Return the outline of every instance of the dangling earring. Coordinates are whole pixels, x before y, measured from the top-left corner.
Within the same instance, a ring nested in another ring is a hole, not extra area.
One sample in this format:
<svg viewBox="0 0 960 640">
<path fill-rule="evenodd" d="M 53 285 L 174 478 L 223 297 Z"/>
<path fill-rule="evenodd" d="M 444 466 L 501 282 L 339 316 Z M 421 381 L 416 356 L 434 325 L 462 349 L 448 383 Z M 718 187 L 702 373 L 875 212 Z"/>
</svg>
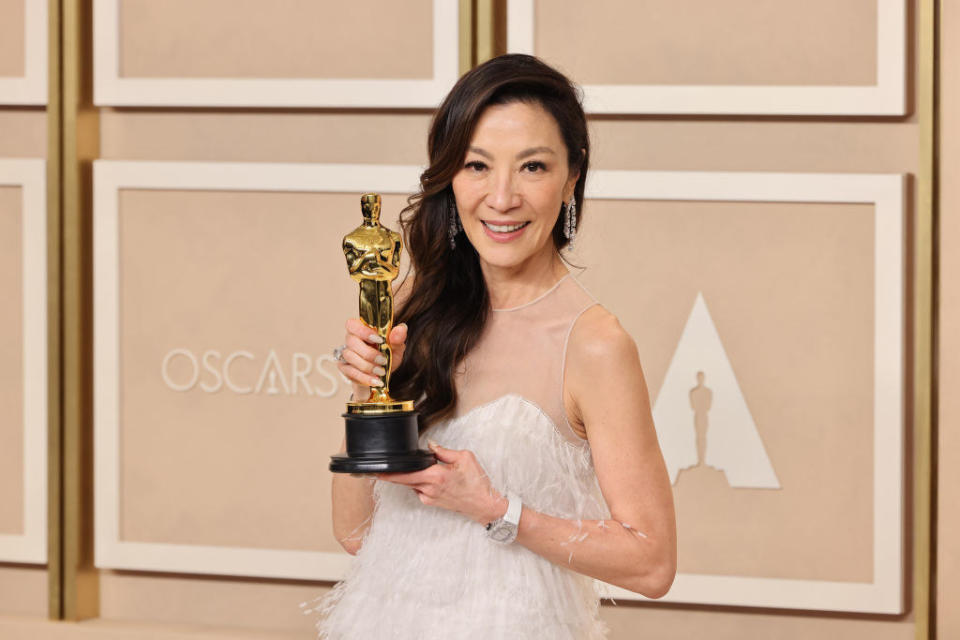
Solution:
<svg viewBox="0 0 960 640">
<path fill-rule="evenodd" d="M 451 196 L 449 206 L 449 213 L 448 236 L 451 250 L 456 249 L 456 243 L 455 238 L 456 236 L 462 228 L 460 224 L 455 199 Z"/>
<path fill-rule="evenodd" d="M 564 232 L 565 237 L 568 239 L 567 250 L 573 249 L 573 245 L 576 235 L 577 220 L 576 215 L 576 204 L 575 195 L 572 195 L 570 200 L 565 209 Z"/>
</svg>

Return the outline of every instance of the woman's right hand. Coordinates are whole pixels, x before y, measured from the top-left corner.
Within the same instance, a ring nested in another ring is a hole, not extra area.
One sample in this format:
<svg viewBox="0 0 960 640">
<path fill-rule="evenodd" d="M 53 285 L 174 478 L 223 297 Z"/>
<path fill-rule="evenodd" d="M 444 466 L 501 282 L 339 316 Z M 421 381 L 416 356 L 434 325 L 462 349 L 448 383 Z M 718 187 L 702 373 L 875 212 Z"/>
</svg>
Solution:
<svg viewBox="0 0 960 640">
<path fill-rule="evenodd" d="M 345 362 L 338 362 L 338 368 L 344 376 L 351 380 L 354 400 L 365 401 L 370 396 L 370 386 L 382 386 L 381 376 L 385 374 L 386 357 L 378 350 L 378 345 L 382 343 L 382 337 L 359 318 L 350 318 L 346 323 L 345 348 L 342 353 Z M 407 335 L 407 324 L 401 324 L 392 328 L 388 337 L 392 353 L 391 364 L 391 371 L 396 370 L 402 361 Z"/>
</svg>

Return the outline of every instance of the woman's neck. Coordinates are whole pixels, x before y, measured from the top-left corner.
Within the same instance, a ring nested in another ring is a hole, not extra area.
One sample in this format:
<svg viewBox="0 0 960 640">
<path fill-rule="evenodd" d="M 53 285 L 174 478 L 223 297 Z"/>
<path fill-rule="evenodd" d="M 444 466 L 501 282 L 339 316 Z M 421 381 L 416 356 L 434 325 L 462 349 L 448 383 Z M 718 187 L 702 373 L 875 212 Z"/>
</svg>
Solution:
<svg viewBox="0 0 960 640">
<path fill-rule="evenodd" d="M 499 267 L 481 262 L 481 267 L 487 287 L 492 309 L 501 309 L 519 306 L 536 298 L 551 287 L 568 272 L 558 253 L 551 247 L 550 251 L 531 259 L 520 265 L 510 268 Z"/>
</svg>

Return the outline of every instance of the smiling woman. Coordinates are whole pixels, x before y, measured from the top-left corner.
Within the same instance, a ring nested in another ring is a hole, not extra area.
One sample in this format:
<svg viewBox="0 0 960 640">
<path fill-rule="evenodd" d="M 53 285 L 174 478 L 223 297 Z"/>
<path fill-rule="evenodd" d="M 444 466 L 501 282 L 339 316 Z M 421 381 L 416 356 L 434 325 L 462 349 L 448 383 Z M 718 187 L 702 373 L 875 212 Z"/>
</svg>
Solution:
<svg viewBox="0 0 960 640">
<path fill-rule="evenodd" d="M 401 218 L 413 263 L 412 276 L 398 288 L 398 324 L 387 338 L 393 348 L 392 364 L 378 359 L 379 336 L 357 318 L 349 319 L 341 372 L 352 380 L 356 397 L 367 397 L 386 367 L 394 368 L 391 392 L 416 399 L 421 418 L 421 446 L 432 448 L 439 463 L 415 473 L 378 474 L 376 479 L 333 477 L 334 530 L 345 550 L 357 555 L 346 579 L 315 603 L 322 637 L 333 639 L 380 637 L 430 639 L 448 638 L 579 639 L 604 637 L 596 579 L 657 598 L 670 588 L 676 569 L 676 537 L 671 490 L 655 434 L 644 377 L 633 339 L 568 271 L 561 253 L 576 232 L 575 202 L 581 201 L 590 157 L 586 123 L 576 87 L 560 73 L 530 55 L 507 55 L 491 60 L 463 76 L 437 111 L 429 136 L 430 164 Z"/>
</svg>

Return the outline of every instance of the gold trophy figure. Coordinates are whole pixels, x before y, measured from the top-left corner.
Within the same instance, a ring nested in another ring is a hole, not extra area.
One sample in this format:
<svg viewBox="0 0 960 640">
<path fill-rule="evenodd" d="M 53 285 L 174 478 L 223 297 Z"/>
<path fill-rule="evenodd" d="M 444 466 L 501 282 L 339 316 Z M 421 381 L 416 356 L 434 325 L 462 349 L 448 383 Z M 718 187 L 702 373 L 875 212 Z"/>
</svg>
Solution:
<svg viewBox="0 0 960 640">
<path fill-rule="evenodd" d="M 330 470 L 334 472 L 355 473 L 413 471 L 425 468 L 437 462 L 431 452 L 419 449 L 417 413 L 413 409 L 414 401 L 394 399 L 388 394 L 393 355 L 387 339 L 393 324 L 393 301 L 392 282 L 399 276 L 399 263 L 403 245 L 401 234 L 380 225 L 381 200 L 379 194 L 366 194 L 361 197 L 363 223 L 344 237 L 342 247 L 351 278 L 359 283 L 359 311 L 361 319 L 385 340 L 377 348 L 387 359 L 382 387 L 373 386 L 368 400 L 347 403 L 346 426 L 347 454 L 331 456 Z"/>
</svg>

